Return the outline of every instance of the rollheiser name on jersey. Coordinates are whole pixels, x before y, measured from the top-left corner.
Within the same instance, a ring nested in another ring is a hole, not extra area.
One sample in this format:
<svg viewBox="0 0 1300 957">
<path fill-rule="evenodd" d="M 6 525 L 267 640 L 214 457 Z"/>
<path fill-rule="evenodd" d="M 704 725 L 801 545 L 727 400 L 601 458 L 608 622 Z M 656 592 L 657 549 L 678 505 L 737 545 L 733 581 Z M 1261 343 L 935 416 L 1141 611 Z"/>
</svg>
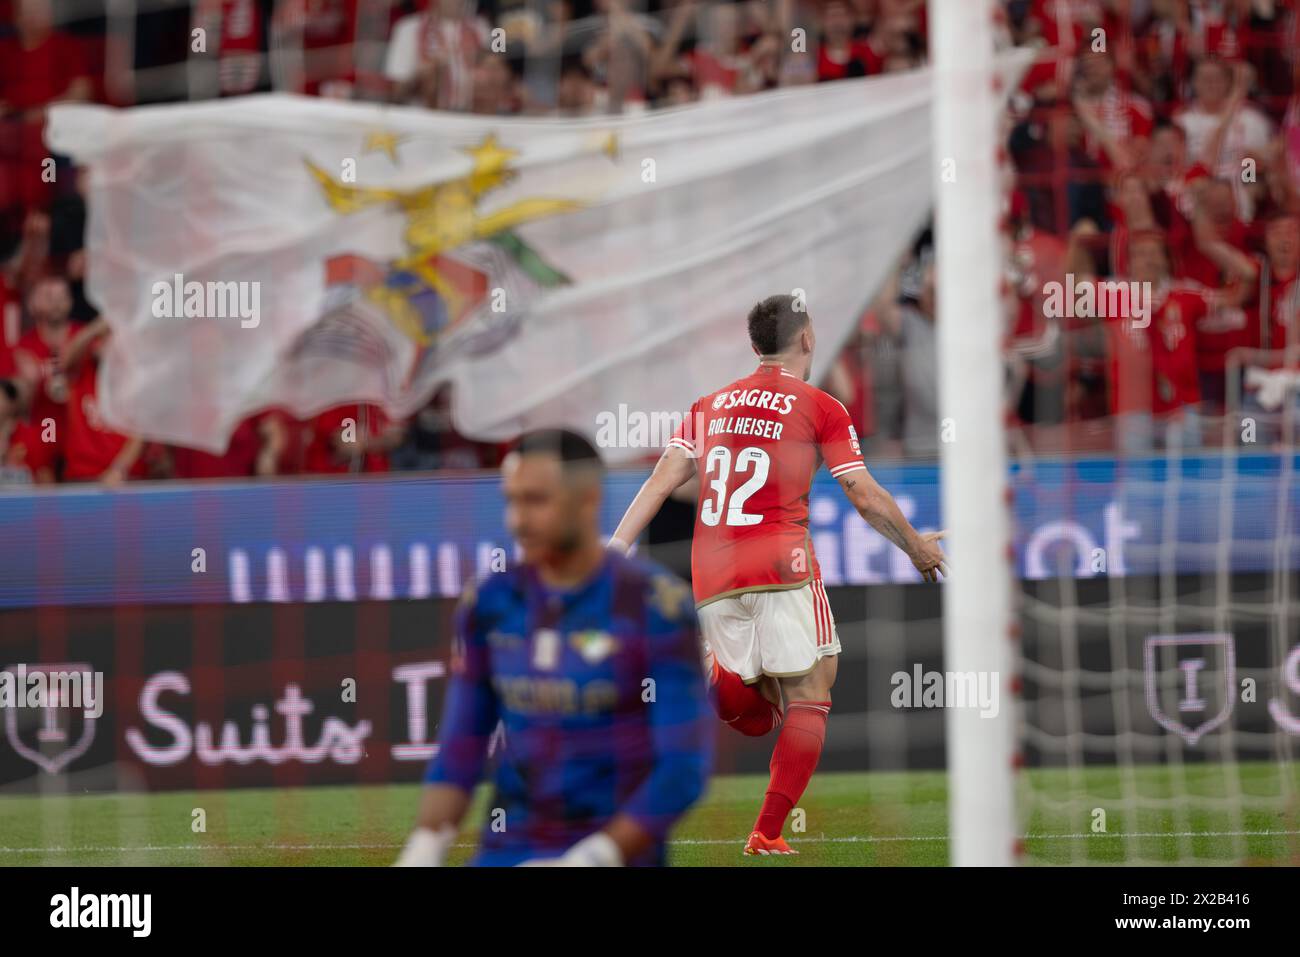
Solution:
<svg viewBox="0 0 1300 957">
<path fill-rule="evenodd" d="M 859 441 L 847 411 L 839 401 L 776 365 L 762 365 L 752 374 L 696 401 L 669 443 L 698 459 L 700 487 L 692 550 L 693 589 L 697 606 L 741 592 L 799 587 L 821 578 L 808 530 L 808 500 L 814 474 L 823 459 L 835 478 L 864 468 Z"/>
</svg>

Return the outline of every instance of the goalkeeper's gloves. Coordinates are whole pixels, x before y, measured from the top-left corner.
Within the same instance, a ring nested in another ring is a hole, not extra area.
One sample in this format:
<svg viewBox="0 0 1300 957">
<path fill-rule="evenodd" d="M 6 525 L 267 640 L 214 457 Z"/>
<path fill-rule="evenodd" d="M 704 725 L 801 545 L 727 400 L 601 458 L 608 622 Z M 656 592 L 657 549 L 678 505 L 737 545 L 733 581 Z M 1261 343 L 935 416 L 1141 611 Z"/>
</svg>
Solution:
<svg viewBox="0 0 1300 957">
<path fill-rule="evenodd" d="M 398 867 L 443 867 L 448 850 L 454 842 L 457 833 L 456 828 L 450 825 L 445 825 L 437 830 L 421 827 L 412 832 L 401 854 L 393 866 Z"/>
<path fill-rule="evenodd" d="M 605 832 L 597 831 L 576 843 L 560 856 L 553 858 L 541 858 L 523 862 L 520 866 L 602 867 L 616 867 L 624 864 L 622 851 L 614 840 Z"/>
</svg>

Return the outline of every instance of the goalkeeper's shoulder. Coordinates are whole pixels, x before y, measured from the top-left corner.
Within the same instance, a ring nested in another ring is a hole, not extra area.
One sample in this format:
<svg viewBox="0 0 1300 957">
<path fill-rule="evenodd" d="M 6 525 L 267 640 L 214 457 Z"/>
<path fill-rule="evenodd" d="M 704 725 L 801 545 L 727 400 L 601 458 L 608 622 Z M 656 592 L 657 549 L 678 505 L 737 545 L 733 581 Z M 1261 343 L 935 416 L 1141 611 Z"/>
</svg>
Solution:
<svg viewBox="0 0 1300 957">
<path fill-rule="evenodd" d="M 522 565 L 516 564 L 512 566 L 502 566 L 499 570 L 489 569 L 465 583 L 457 603 L 457 613 L 463 616 L 483 617 L 501 613 L 524 600 Z"/>
<path fill-rule="evenodd" d="M 696 621 L 691 585 L 656 561 L 644 557 L 615 554 L 611 558 L 619 576 L 628 583 L 630 592 L 634 587 L 647 609 L 647 620 L 653 630 L 671 630 L 688 624 L 693 627 Z"/>
</svg>

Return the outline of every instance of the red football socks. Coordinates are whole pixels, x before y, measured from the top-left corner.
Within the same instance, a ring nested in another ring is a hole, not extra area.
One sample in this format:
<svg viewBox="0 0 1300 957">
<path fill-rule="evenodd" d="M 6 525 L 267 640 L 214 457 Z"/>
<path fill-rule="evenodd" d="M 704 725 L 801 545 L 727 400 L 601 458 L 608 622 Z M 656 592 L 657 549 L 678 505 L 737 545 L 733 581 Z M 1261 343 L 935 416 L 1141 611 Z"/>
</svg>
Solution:
<svg viewBox="0 0 1300 957">
<path fill-rule="evenodd" d="M 786 819 L 805 789 L 817 766 L 825 738 L 826 726 L 831 703 L 827 701 L 793 701 L 787 705 L 784 722 L 775 746 L 770 766 L 770 782 L 755 827 L 765 838 L 774 839 L 781 835 Z"/>
<path fill-rule="evenodd" d="M 758 689 L 757 685 L 746 685 L 737 674 L 721 667 L 715 660 L 709 682 L 709 697 L 720 718 L 734 729 L 748 736 L 763 736 L 781 724 L 781 710 L 765 698 Z"/>
</svg>

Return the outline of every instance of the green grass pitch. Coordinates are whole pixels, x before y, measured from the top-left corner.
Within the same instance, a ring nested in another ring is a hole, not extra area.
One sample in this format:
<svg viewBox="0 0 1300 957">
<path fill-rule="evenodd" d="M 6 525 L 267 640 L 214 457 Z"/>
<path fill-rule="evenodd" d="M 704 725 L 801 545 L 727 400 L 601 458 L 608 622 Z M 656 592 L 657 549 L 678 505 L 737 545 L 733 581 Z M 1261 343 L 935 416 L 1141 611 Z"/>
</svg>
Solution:
<svg viewBox="0 0 1300 957">
<path fill-rule="evenodd" d="M 374 786 L 0 798 L 0 865 L 386 865 L 392 862 L 411 823 L 418 797 L 417 785 Z M 1184 863 L 1300 864 L 1300 809 L 1282 796 L 1300 794 L 1300 774 L 1292 764 L 1259 764 L 1135 768 L 1124 774 L 1114 768 L 1026 771 L 1019 781 L 1026 808 L 1025 862 L 1046 864 Z M 802 829 L 786 834 L 800 854 L 794 858 L 746 858 L 740 853 L 767 784 L 762 776 L 715 777 L 705 797 L 675 831 L 669 859 L 678 866 L 934 866 L 948 863 L 945 772 L 824 773 L 815 777 L 798 810 Z M 481 792 L 452 862 L 465 861 L 488 801 Z M 1105 831 L 1094 831 L 1095 808 L 1106 812 Z M 203 811 L 207 831 L 195 832 L 196 808 Z"/>
</svg>

